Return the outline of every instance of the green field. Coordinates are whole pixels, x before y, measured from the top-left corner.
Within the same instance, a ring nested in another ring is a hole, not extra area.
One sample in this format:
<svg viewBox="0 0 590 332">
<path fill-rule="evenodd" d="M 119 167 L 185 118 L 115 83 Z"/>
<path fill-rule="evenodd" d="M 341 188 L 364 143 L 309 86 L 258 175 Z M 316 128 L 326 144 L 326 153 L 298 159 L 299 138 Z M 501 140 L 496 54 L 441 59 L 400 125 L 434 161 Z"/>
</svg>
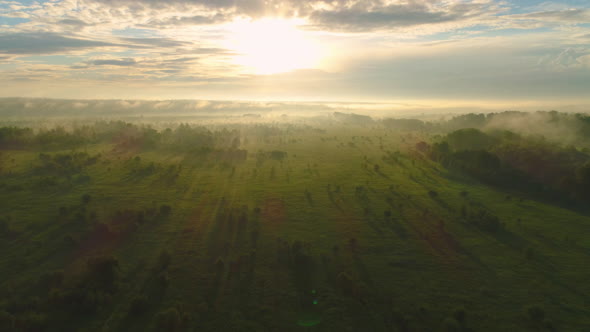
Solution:
<svg viewBox="0 0 590 332">
<path fill-rule="evenodd" d="M 158 128 L 110 122 L 91 124 L 77 131 L 51 132 L 36 131 L 5 137 L 0 150 L 0 303 L 0 331 L 514 331 L 590 331 L 590 216 L 585 212 L 583 200 L 576 205 L 559 204 L 518 187 L 496 185 L 433 157 L 430 148 L 445 138 L 447 131 L 397 129 L 379 122 L 360 125 L 335 121 L 322 123 L 257 123 Z M 423 140 L 429 148 L 418 147 Z"/>
</svg>

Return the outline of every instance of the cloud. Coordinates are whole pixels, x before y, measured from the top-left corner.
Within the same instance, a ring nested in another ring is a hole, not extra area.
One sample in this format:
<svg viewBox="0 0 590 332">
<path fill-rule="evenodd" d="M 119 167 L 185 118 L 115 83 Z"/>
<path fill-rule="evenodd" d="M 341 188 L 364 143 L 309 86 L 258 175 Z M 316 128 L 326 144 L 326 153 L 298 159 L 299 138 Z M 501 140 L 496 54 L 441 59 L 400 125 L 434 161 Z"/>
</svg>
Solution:
<svg viewBox="0 0 590 332">
<path fill-rule="evenodd" d="M 203 47 L 184 41 L 180 41 L 169 38 L 141 38 L 127 37 L 113 38 L 104 41 L 88 39 L 75 36 L 68 36 L 52 32 L 17 32 L 0 34 L 0 54 L 31 55 L 38 55 L 61 54 L 79 50 L 88 50 L 107 47 L 114 47 L 128 49 L 139 49 L 168 51 L 172 48 L 185 48 L 193 54 L 220 54 L 227 53 L 230 51 L 220 48 Z"/>
<path fill-rule="evenodd" d="M 24 12 L 20 11 L 13 11 L 15 12 L 0 13 L 0 16 L 4 17 L 15 18 L 29 18 L 31 17 L 29 13 Z"/>
<path fill-rule="evenodd" d="M 226 15 L 218 13 L 213 15 L 202 15 L 180 16 L 174 16 L 168 17 L 164 19 L 155 20 L 151 20 L 145 24 L 138 25 L 139 27 L 148 28 L 156 28 L 161 29 L 172 28 L 180 26 L 209 25 L 220 23 L 228 22 L 230 19 Z"/>
<path fill-rule="evenodd" d="M 568 10 L 549 11 L 535 12 L 526 14 L 518 15 L 512 15 L 512 18 L 517 19 L 532 19 L 549 21 L 554 22 L 575 23 L 580 22 L 585 23 L 590 22 L 590 9 L 566 9 Z"/>
<path fill-rule="evenodd" d="M 128 47 L 132 48 L 153 47 L 160 47 L 164 48 L 188 46 L 191 43 L 176 40 L 168 38 L 142 38 L 126 37 L 122 37 L 124 38 L 119 38 L 119 40 L 126 43 Z"/>
<path fill-rule="evenodd" d="M 590 21 L 590 9 L 571 9 L 561 10 L 562 6 L 542 6 L 530 7 L 539 11 L 520 14 L 509 14 L 510 6 L 508 2 L 489 0 L 404 0 L 307 0 L 171 0 L 167 1 L 149 0 L 79 0 L 75 1 L 53 1 L 34 6 L 43 7 L 27 11 L 26 15 L 33 16 L 48 29 L 64 31 L 73 27 L 80 28 L 92 26 L 96 29 L 113 29 L 136 28 L 158 30 L 181 28 L 189 26 L 211 26 L 232 21 L 238 18 L 248 18 L 255 19 L 264 16 L 294 18 L 299 18 L 307 21 L 307 29 L 340 32 L 401 31 L 408 33 L 408 28 L 421 28 L 420 33 L 413 29 L 416 34 L 431 34 L 443 31 L 449 31 L 476 25 L 483 26 L 526 28 L 538 27 L 557 22 L 568 23 L 582 23 Z M 25 13 L 22 9 L 11 13 Z"/>
<path fill-rule="evenodd" d="M 571 26 L 590 22 L 590 9 L 579 9 L 554 10 L 531 12 L 523 14 L 515 14 L 500 16 L 491 24 L 500 28 L 507 28 L 530 29 L 545 27 L 566 26 Z"/>
<path fill-rule="evenodd" d="M 75 2 L 71 1 L 45 3 L 44 9 L 36 12 L 37 17 L 66 15 L 76 12 L 76 20 L 66 17 L 56 23 L 64 25 L 84 26 L 98 23 L 150 29 L 169 29 L 185 26 L 205 26 L 227 22 L 246 17 L 254 19 L 266 16 L 306 19 L 310 21 L 308 29 L 315 29 L 352 32 L 391 29 L 402 27 L 458 22 L 465 23 L 479 17 L 489 17 L 502 11 L 505 7 L 490 0 L 449 0 L 445 1 L 421 0 L 394 1 L 390 0 L 219 0 L 173 0 L 167 1 L 145 0 L 80 0 Z"/>
<path fill-rule="evenodd" d="M 560 52 L 556 55 L 549 55 L 544 57 L 540 59 L 539 64 L 544 66 L 552 70 L 561 71 L 571 69 L 582 69 L 585 67 L 590 68 L 590 62 L 587 60 L 590 59 L 590 49 L 586 49 L 581 47 L 577 48 L 568 47 Z"/>
<path fill-rule="evenodd" d="M 90 40 L 74 37 L 68 37 L 54 33 L 42 32 L 24 32 L 20 33 L 10 33 L 0 34 L 0 53 L 9 54 L 53 54 L 66 52 L 74 50 L 95 48 L 100 47 L 115 46 L 115 44 L 105 42 Z"/>
<path fill-rule="evenodd" d="M 57 23 L 60 24 L 66 25 L 71 27 L 82 28 L 94 25 L 95 24 L 91 24 L 78 19 L 75 19 L 69 18 L 67 19 L 63 19 L 58 21 Z"/>
<path fill-rule="evenodd" d="M 422 25 L 429 25 L 450 22 L 460 22 L 479 17 L 488 16 L 499 11 L 498 7 L 489 2 L 465 3 L 457 3 L 445 6 L 437 5 L 427 2 L 411 1 L 405 4 L 393 4 L 385 6 L 377 6 L 369 8 L 361 7 L 345 7 L 340 9 L 318 10 L 311 13 L 310 18 L 311 22 L 321 29 L 352 31 L 367 31 L 389 29 Z"/>
<path fill-rule="evenodd" d="M 130 58 L 125 58 L 127 59 L 110 59 L 92 60 L 87 63 L 96 66 L 108 65 L 111 66 L 133 66 L 137 65 L 137 63 L 134 59 Z"/>
</svg>

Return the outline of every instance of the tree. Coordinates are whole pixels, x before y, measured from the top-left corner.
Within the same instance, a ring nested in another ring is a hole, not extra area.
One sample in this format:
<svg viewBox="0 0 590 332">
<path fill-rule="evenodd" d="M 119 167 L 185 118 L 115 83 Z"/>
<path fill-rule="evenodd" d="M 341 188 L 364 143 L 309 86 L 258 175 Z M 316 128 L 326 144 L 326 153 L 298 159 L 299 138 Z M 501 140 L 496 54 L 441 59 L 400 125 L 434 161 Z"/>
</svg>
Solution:
<svg viewBox="0 0 590 332">
<path fill-rule="evenodd" d="M 160 254 L 158 258 L 158 265 L 157 265 L 159 270 L 163 270 L 167 268 L 171 262 L 172 257 L 170 253 L 166 250 L 163 250 Z"/>
<path fill-rule="evenodd" d="M 544 321 L 545 317 L 545 312 L 540 306 L 536 305 L 532 305 L 527 307 L 526 308 L 526 314 L 528 318 L 531 322 L 532 323 L 537 326 L 541 325 Z"/>
<path fill-rule="evenodd" d="M 129 308 L 128 314 L 132 316 L 138 316 L 146 312 L 148 307 L 149 307 L 149 303 L 146 297 L 142 295 L 134 298 L 131 302 Z"/>
<path fill-rule="evenodd" d="M 358 244 L 356 238 L 350 238 L 349 241 L 349 245 L 352 251 L 355 252 L 356 252 L 357 248 L 358 248 Z"/>
<path fill-rule="evenodd" d="M 16 331 L 15 324 L 15 317 L 9 313 L 5 311 L 0 311 L 0 330 L 9 332 L 12 331 Z"/>
<path fill-rule="evenodd" d="M 114 290 L 118 278 L 119 266 L 119 260 L 113 256 L 99 256 L 88 259 L 87 264 L 87 279 L 90 284 L 99 289 L 110 291 Z"/>
<path fill-rule="evenodd" d="M 10 228 L 11 227 L 9 227 L 7 218 L 0 218 L 0 236 L 5 236 L 11 233 Z"/>
<path fill-rule="evenodd" d="M 82 197 L 82 201 L 84 204 L 88 204 L 91 200 L 91 196 L 88 194 L 84 194 Z"/>
<path fill-rule="evenodd" d="M 460 129 L 451 133 L 447 135 L 447 140 L 450 146 L 454 151 L 473 150 L 483 150 L 488 148 L 494 143 L 494 139 L 486 134 L 477 129 L 473 128 L 466 128 L 464 129 Z"/>
<path fill-rule="evenodd" d="M 163 331 L 171 331 L 169 332 L 179 331 L 182 327 L 182 320 L 180 314 L 176 308 L 170 308 L 166 310 L 160 312 L 155 316 L 156 324 L 158 330 Z"/>
<path fill-rule="evenodd" d="M 164 204 L 163 203 L 160 207 L 160 214 L 164 216 L 166 216 L 170 214 L 172 209 L 170 205 Z"/>
</svg>

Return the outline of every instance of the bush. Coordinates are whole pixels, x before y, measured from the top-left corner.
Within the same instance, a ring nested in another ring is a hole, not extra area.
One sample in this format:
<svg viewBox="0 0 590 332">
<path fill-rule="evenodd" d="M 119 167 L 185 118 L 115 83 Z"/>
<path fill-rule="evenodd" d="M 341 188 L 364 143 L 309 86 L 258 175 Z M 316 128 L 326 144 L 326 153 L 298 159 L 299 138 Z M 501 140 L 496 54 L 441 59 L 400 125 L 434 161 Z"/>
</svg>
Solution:
<svg viewBox="0 0 590 332">
<path fill-rule="evenodd" d="M 0 311 L 0 331 L 15 331 L 15 320 L 14 316 L 9 313 L 5 311 Z"/>
<path fill-rule="evenodd" d="M 528 317 L 532 322 L 537 323 L 541 323 L 545 317 L 545 313 L 543 309 L 539 306 L 537 305 L 533 305 L 526 308 L 526 313 Z"/>
<path fill-rule="evenodd" d="M 167 272 L 165 271 L 163 272 L 161 272 L 157 277 L 156 282 L 158 289 L 163 291 L 164 290 L 167 288 L 170 282 L 170 280 Z"/>
<path fill-rule="evenodd" d="M 499 232 L 504 230 L 504 224 L 500 221 L 498 217 L 484 210 L 480 210 L 478 213 L 474 213 L 469 216 L 468 221 L 472 224 L 485 231 L 493 233 Z"/>
<path fill-rule="evenodd" d="M 349 295 L 353 295 L 354 291 L 354 282 L 350 276 L 346 272 L 342 272 L 338 274 L 337 278 L 337 282 L 339 287 L 343 292 L 344 294 Z"/>
<path fill-rule="evenodd" d="M 162 331 L 179 331 L 182 327 L 182 320 L 181 316 L 179 312 L 176 308 L 171 308 L 160 312 L 155 316 L 157 330 Z"/>
<path fill-rule="evenodd" d="M 91 195 L 87 194 L 85 194 L 82 196 L 82 200 L 83 204 L 88 204 L 91 200 Z"/>
<path fill-rule="evenodd" d="M 200 314 L 205 314 L 209 311 L 209 307 L 207 303 L 206 302 L 202 302 L 198 305 L 197 306 L 197 312 Z"/>
<path fill-rule="evenodd" d="M 350 249 L 354 252 L 356 252 L 358 248 L 358 243 L 356 239 L 357 238 L 350 238 L 349 241 L 349 245 Z"/>
<path fill-rule="evenodd" d="M 526 259 L 530 260 L 534 259 L 535 255 L 533 248 L 527 247 L 524 252 L 525 256 Z"/>
<path fill-rule="evenodd" d="M 171 206 L 166 204 L 162 204 L 160 207 L 160 214 L 164 216 L 166 216 L 170 214 L 172 210 Z"/>
<path fill-rule="evenodd" d="M 90 258 L 87 262 L 87 281 L 96 288 L 110 291 L 114 290 L 118 278 L 119 264 L 118 260 L 112 256 L 100 256 L 98 257 Z"/>
<path fill-rule="evenodd" d="M 43 288 L 45 290 L 49 290 L 53 288 L 57 288 L 61 287 L 62 284 L 64 279 L 64 275 L 63 271 L 52 271 L 54 272 L 49 272 L 45 273 L 39 277 L 38 283 L 39 287 Z"/>
<path fill-rule="evenodd" d="M 461 324 L 464 324 L 466 315 L 465 309 L 461 308 L 458 308 L 454 310 L 453 314 L 453 318 L 458 322 Z"/>
<path fill-rule="evenodd" d="M 59 214 L 60 216 L 64 216 L 67 215 L 68 211 L 66 207 L 65 206 L 61 206 L 59 209 Z"/>
<path fill-rule="evenodd" d="M 74 237 L 74 236 L 70 234 L 66 234 L 64 237 L 64 245 L 67 247 L 73 247 L 77 246 L 78 242 Z"/>
<path fill-rule="evenodd" d="M 8 221 L 4 218 L 0 218 L 0 236 L 5 236 L 11 233 L 10 226 L 9 228 Z"/>
<path fill-rule="evenodd" d="M 171 261 L 171 255 L 167 250 L 163 250 L 160 254 L 158 259 L 157 268 L 159 270 L 163 270 L 167 268 L 170 265 Z"/>
<path fill-rule="evenodd" d="M 45 329 L 47 325 L 47 318 L 44 314 L 36 313 L 28 313 L 21 316 L 16 320 L 15 324 L 18 324 L 20 331 L 41 331 Z"/>
<path fill-rule="evenodd" d="M 448 332 L 460 332 L 463 330 L 461 325 L 457 320 L 452 317 L 447 317 L 443 322 L 443 331 Z"/>
<path fill-rule="evenodd" d="M 144 296 L 136 296 L 131 302 L 129 308 L 128 314 L 131 316 L 138 316 L 146 312 L 148 308 L 149 304 L 148 299 Z"/>
<path fill-rule="evenodd" d="M 218 273 L 222 273 L 224 269 L 225 265 L 225 264 L 222 258 L 220 257 L 219 257 L 216 262 L 215 265 L 216 270 Z"/>
</svg>

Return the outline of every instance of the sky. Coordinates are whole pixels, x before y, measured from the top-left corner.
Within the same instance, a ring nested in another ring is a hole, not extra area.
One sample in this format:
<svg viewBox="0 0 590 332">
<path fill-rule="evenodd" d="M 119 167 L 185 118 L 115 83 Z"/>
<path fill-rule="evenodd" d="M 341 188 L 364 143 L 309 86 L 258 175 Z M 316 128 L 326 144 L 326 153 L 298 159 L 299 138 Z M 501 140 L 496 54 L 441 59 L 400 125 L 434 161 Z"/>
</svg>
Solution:
<svg viewBox="0 0 590 332">
<path fill-rule="evenodd" d="M 11 1 L 0 0 L 0 97 L 30 97 L 88 99 L 172 99 L 376 102 L 414 101 L 441 103 L 590 103 L 590 0 L 569 0 L 550 2 L 523 0 L 307 0 L 83 0 Z"/>
</svg>

